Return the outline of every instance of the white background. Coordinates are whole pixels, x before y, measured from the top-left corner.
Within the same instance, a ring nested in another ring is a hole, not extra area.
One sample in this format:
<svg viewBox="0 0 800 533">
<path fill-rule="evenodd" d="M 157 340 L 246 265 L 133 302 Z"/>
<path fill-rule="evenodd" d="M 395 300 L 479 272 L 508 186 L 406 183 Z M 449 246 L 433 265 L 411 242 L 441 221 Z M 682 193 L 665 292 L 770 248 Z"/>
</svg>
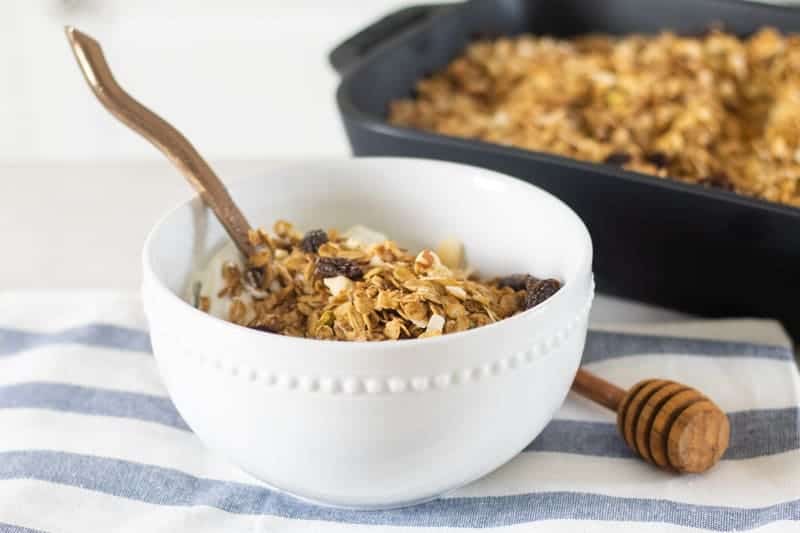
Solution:
<svg viewBox="0 0 800 533">
<path fill-rule="evenodd" d="M 327 62 L 327 53 L 340 41 L 378 17 L 408 3 L 401 0 L 175 0 L 0 0 L 3 19 L 0 35 L 0 161 L 41 160 L 55 161 L 157 159 L 160 154 L 108 116 L 87 91 L 64 37 L 63 25 L 72 24 L 98 39 L 118 80 L 132 95 L 176 125 L 209 159 L 262 159 L 316 155 L 339 155 L 349 153 L 333 102 L 338 77 Z"/>
</svg>

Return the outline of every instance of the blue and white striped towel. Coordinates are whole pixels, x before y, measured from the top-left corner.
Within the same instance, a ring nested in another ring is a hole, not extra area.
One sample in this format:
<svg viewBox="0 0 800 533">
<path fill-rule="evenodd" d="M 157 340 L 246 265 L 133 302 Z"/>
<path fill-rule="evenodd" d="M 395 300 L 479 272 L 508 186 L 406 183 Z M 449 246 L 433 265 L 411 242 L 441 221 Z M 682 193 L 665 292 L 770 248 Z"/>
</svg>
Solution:
<svg viewBox="0 0 800 533">
<path fill-rule="evenodd" d="M 626 387 L 643 377 L 659 376 L 683 381 L 703 389 L 731 414 L 732 443 L 722 463 L 708 475 L 683 477 L 667 475 L 633 458 L 617 436 L 611 413 L 572 395 L 545 431 L 521 455 L 496 472 L 435 502 L 387 512 L 355 512 L 319 508 L 273 492 L 204 448 L 175 412 L 158 377 L 137 297 L 104 292 L 18 293 L 0 294 L 0 531 L 105 532 L 210 532 L 214 531 L 369 532 L 382 530 L 437 533 L 474 528 L 502 528 L 509 531 L 584 532 L 728 530 L 800 531 L 800 454 L 798 374 L 785 335 L 777 324 L 762 321 L 698 322 L 626 331 L 592 331 L 583 362 L 597 373 Z"/>
</svg>

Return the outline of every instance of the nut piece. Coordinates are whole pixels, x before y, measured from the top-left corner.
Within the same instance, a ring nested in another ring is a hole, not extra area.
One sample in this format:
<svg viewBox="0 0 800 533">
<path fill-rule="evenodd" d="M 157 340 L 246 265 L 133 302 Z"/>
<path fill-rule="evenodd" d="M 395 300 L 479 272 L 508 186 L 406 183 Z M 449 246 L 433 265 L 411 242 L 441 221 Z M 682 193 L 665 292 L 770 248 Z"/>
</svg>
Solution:
<svg viewBox="0 0 800 533">
<path fill-rule="evenodd" d="M 442 264 L 440 259 L 435 253 L 428 249 L 424 249 L 416 256 L 414 263 L 414 272 L 418 274 L 423 274 L 441 265 Z"/>
<path fill-rule="evenodd" d="M 428 249 L 424 249 L 416 256 L 414 263 L 414 272 L 418 275 L 430 278 L 448 278 L 452 276 L 452 272 L 443 264 L 439 256 L 434 252 Z"/>
</svg>

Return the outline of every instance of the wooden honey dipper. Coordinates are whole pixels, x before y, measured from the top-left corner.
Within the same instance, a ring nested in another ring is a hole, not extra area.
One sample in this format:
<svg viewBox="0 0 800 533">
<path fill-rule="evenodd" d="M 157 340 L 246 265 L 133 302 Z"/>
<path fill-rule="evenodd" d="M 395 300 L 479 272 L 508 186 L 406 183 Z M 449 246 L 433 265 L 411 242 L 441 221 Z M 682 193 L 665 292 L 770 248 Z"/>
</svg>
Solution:
<svg viewBox="0 0 800 533">
<path fill-rule="evenodd" d="M 729 421 L 725 413 L 713 402 L 695 389 L 670 380 L 650 379 L 641 381 L 626 391 L 581 368 L 577 373 L 571 389 L 577 393 L 616 412 L 619 431 L 630 448 L 646 461 L 666 470 L 682 473 L 697 473 L 706 471 L 715 465 L 728 447 L 730 431 Z"/>
</svg>

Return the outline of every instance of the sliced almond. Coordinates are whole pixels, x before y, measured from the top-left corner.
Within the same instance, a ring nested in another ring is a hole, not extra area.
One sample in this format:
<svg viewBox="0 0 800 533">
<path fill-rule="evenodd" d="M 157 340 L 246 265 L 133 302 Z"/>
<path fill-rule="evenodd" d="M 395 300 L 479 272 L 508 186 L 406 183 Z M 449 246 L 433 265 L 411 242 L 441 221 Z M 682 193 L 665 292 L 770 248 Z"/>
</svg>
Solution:
<svg viewBox="0 0 800 533">
<path fill-rule="evenodd" d="M 467 293 L 464 288 L 457 286 L 448 285 L 444 287 L 448 293 L 452 295 L 461 300 L 465 300 L 467 297 Z"/>
</svg>

